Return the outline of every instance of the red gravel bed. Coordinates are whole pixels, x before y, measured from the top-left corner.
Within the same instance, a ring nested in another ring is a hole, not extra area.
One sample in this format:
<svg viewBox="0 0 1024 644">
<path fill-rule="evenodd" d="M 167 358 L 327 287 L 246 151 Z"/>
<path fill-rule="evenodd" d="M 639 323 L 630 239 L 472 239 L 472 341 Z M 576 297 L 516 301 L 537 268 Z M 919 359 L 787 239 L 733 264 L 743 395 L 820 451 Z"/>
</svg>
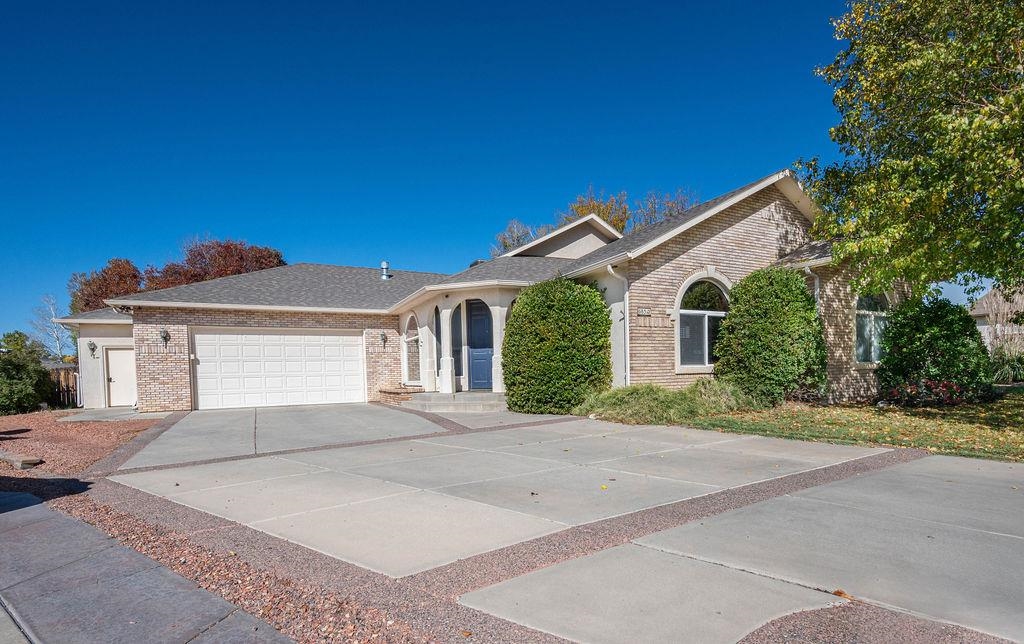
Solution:
<svg viewBox="0 0 1024 644">
<path fill-rule="evenodd" d="M 301 643 L 330 642 L 428 642 L 430 638 L 413 632 L 409 626 L 391 619 L 381 610 L 356 606 L 341 594 L 280 577 L 240 559 L 234 551 L 216 552 L 196 545 L 183 534 L 153 526 L 135 517 L 95 502 L 84 494 L 60 498 L 49 502 L 52 507 L 94 525 L 120 541 L 209 591 L 217 594 L 254 616 L 266 621 L 285 634 Z"/>
<path fill-rule="evenodd" d="M 53 474 L 70 475 L 80 473 L 92 464 L 155 423 L 153 420 L 96 422 L 57 422 L 57 419 L 74 412 L 45 411 L 27 414 L 0 417 L 0 450 L 42 458 L 45 462 L 37 468 Z M 5 474 L 13 469 L 5 463 L 0 465 Z"/>
<path fill-rule="evenodd" d="M 856 601 L 832 607 L 795 613 L 772 621 L 751 633 L 741 640 L 741 644 L 774 644 L 778 642 L 799 642 L 809 644 L 857 643 L 862 644 L 902 644 L 908 642 L 926 642 L 930 644 L 1009 644 L 1009 641 L 955 625 L 932 621 Z"/>
</svg>

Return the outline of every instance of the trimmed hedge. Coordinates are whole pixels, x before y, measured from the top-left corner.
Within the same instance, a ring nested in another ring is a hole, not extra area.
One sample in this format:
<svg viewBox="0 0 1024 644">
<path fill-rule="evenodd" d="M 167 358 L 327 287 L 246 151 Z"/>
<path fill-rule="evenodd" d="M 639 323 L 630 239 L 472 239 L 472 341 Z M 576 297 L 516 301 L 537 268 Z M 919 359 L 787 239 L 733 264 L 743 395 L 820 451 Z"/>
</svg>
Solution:
<svg viewBox="0 0 1024 644">
<path fill-rule="evenodd" d="M 608 389 L 611 384 L 610 336 L 611 322 L 601 293 L 593 287 L 560 278 L 529 286 L 520 293 L 509 315 L 502 351 L 502 360 L 507 403 L 510 410 L 527 413 L 568 413 L 592 393 Z"/>
<path fill-rule="evenodd" d="M 826 372 L 827 356 L 822 324 L 818 315 L 814 299 L 807 287 L 803 274 L 791 269 L 773 267 L 755 271 L 737 283 L 730 293 L 729 310 L 722 323 L 715 350 L 719 358 L 715 366 L 716 377 L 734 384 L 761 404 L 774 405 L 795 394 L 823 395 L 827 381 Z"/>
<path fill-rule="evenodd" d="M 992 395 L 993 369 L 989 355 L 975 322 L 965 308 L 942 298 L 908 299 L 889 312 L 887 327 L 882 340 L 883 353 L 877 373 L 883 398 L 907 404 L 951 404 L 989 399 Z"/>
</svg>

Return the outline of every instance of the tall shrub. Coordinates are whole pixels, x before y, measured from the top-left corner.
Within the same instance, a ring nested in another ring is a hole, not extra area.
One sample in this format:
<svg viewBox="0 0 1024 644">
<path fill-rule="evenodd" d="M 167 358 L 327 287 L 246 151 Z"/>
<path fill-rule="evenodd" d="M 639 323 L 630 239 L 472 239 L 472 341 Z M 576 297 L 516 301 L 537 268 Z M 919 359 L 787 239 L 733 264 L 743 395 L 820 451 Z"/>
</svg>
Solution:
<svg viewBox="0 0 1024 644">
<path fill-rule="evenodd" d="M 595 288 L 560 278 L 534 285 L 523 290 L 517 299 L 508 319 L 502 351 L 502 361 L 508 408 L 514 411 L 529 413 L 568 413 L 591 393 L 606 389 L 611 385 L 610 338 L 611 321 L 601 294 Z"/>
<path fill-rule="evenodd" d="M 976 324 L 966 309 L 943 298 L 908 299 L 889 313 L 887 328 L 882 340 L 883 355 L 877 372 L 883 397 L 907 403 L 931 404 L 947 404 L 985 399 L 992 394 L 993 370 L 988 353 Z"/>
<path fill-rule="evenodd" d="M 730 293 L 729 310 L 722 324 L 715 351 L 720 358 L 715 365 L 716 376 L 735 385 L 762 404 L 777 404 L 799 391 L 823 394 L 826 383 L 826 348 L 822 326 L 813 297 L 808 289 L 803 275 L 795 270 L 773 267 L 755 271 L 737 283 Z"/>
<path fill-rule="evenodd" d="M 49 373 L 42 365 L 40 360 L 44 353 L 43 347 L 20 332 L 11 332 L 4 335 L 0 341 L 0 382 L 0 415 L 15 414 L 38 410 L 41 403 L 46 402 L 52 391 Z"/>
</svg>

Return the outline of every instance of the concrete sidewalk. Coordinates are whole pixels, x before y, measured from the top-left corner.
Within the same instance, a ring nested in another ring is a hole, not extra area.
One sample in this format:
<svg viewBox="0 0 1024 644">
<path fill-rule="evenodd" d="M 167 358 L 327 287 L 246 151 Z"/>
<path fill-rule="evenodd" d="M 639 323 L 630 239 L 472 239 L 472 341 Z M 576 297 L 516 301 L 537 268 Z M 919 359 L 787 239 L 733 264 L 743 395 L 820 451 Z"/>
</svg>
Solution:
<svg viewBox="0 0 1024 644">
<path fill-rule="evenodd" d="M 33 641 L 67 644 L 101 642 L 216 642 L 281 643 L 292 641 L 226 601 L 202 589 L 145 556 L 130 549 L 83 522 L 48 508 L 30 494 L 0 492 L 0 600 L 19 626 Z M 19 637 L 9 624 L 6 630 Z M 0 624 L 0 635 L 7 633 Z"/>
</svg>

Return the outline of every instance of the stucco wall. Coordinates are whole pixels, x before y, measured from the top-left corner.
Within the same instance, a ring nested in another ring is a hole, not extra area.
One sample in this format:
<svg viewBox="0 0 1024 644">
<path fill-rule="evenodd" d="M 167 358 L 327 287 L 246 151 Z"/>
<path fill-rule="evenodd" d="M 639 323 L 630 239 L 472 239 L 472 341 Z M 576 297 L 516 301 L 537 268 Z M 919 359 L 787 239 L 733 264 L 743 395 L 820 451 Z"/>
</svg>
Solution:
<svg viewBox="0 0 1024 644">
<path fill-rule="evenodd" d="M 542 256 L 574 259 L 579 258 L 607 243 L 609 238 L 596 232 L 589 224 L 583 224 L 560 234 L 525 251 L 523 256 Z"/>
<path fill-rule="evenodd" d="M 105 350 L 112 347 L 121 348 L 132 348 L 134 343 L 131 324 L 82 324 L 79 328 L 78 346 L 80 399 L 84 408 L 99 408 L 107 406 L 106 397 L 106 373 L 104 361 Z M 97 347 L 94 356 L 90 352 L 88 345 L 91 340 Z"/>
<path fill-rule="evenodd" d="M 676 338 L 676 322 L 673 316 L 677 309 L 680 286 L 691 276 L 710 267 L 734 284 L 752 271 L 770 265 L 808 240 L 809 222 L 779 190 L 770 187 L 712 217 L 630 262 L 626 270 L 629 277 L 630 370 L 632 383 L 655 383 L 672 387 L 680 387 L 710 375 L 710 370 L 691 370 L 687 373 L 677 373 Z M 640 309 L 649 309 L 651 316 L 637 316 Z"/>
<path fill-rule="evenodd" d="M 140 411 L 189 410 L 193 408 L 191 375 L 192 371 L 190 330 L 197 327 L 305 328 L 310 329 L 356 329 L 363 330 L 368 400 L 378 400 L 380 387 L 397 385 L 401 379 L 401 347 L 397 316 L 381 315 L 249 311 L 137 308 L 134 312 L 134 335 Z M 165 345 L 159 335 L 164 328 L 170 333 L 170 341 Z M 381 331 L 388 337 L 386 345 L 381 340 Z"/>
</svg>

